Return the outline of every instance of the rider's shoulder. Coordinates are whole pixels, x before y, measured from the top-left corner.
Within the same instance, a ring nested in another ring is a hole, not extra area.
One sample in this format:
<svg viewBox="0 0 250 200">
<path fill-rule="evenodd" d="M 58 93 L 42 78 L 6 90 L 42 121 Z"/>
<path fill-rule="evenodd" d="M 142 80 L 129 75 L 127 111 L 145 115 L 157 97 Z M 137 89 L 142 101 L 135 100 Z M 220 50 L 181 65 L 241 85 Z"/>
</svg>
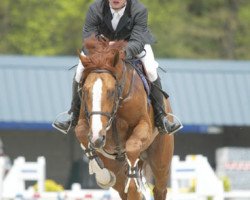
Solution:
<svg viewBox="0 0 250 200">
<path fill-rule="evenodd" d="M 131 0 L 131 8 L 132 14 L 135 13 L 147 11 L 147 9 L 143 3 L 142 3 L 138 0 Z"/>
<path fill-rule="evenodd" d="M 90 5 L 90 9 L 91 9 L 96 12 L 101 12 L 103 7 L 103 0 L 96 0 Z"/>
</svg>

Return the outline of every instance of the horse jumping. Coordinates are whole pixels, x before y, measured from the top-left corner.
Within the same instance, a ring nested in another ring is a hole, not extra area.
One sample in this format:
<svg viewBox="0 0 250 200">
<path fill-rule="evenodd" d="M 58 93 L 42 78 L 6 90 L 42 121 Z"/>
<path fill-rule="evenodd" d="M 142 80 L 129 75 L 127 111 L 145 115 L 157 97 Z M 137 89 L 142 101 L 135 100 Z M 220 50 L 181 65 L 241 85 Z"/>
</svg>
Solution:
<svg viewBox="0 0 250 200">
<path fill-rule="evenodd" d="M 96 180 L 99 186 L 106 188 L 112 187 L 117 190 L 122 200 L 138 200 L 143 199 L 141 181 L 142 171 L 146 163 L 150 165 L 154 178 L 154 187 L 153 191 L 155 200 L 166 200 L 167 186 L 174 146 L 174 139 L 173 135 L 159 135 L 157 129 L 154 124 L 154 116 L 152 107 L 149 101 L 141 79 L 133 67 L 124 61 L 125 56 L 123 50 L 125 42 L 119 40 L 110 46 L 109 41 L 91 38 L 86 40 L 84 44 L 89 53 L 87 57 L 80 55 L 81 62 L 85 66 L 82 82 L 81 108 L 79 120 L 75 130 L 76 136 L 89 160 L 90 174 L 95 174 Z M 166 109 L 166 113 L 171 113 L 170 103 L 165 99 Z M 172 117 L 168 115 L 168 120 L 173 121 Z"/>
</svg>

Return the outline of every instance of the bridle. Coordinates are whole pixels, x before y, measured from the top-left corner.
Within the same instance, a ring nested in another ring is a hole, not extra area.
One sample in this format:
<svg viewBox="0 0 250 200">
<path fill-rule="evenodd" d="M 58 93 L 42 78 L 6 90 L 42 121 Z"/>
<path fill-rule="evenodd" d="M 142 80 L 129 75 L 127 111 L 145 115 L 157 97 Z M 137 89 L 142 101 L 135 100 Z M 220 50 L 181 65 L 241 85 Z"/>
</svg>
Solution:
<svg viewBox="0 0 250 200">
<path fill-rule="evenodd" d="M 86 119 L 87 119 L 88 126 L 90 126 L 90 117 L 93 115 L 102 115 L 108 118 L 108 122 L 105 127 L 105 130 L 108 131 L 112 125 L 112 137 L 116 145 L 116 153 L 111 154 L 111 153 L 106 152 L 104 148 L 99 149 L 95 149 L 91 143 L 91 141 L 87 150 L 93 152 L 96 150 L 102 154 L 106 157 L 112 159 L 122 161 L 125 159 L 125 155 L 121 145 L 121 140 L 117 129 L 116 122 L 116 115 L 119 107 L 122 101 L 127 99 L 130 95 L 134 81 L 135 77 L 135 70 L 133 70 L 132 76 L 130 81 L 130 85 L 128 90 L 126 94 L 122 97 L 126 81 L 126 79 L 127 67 L 124 61 L 123 66 L 122 73 L 122 77 L 120 81 L 119 80 L 117 76 L 111 71 L 106 69 L 94 69 L 89 73 L 107 73 L 111 75 L 112 75 L 116 82 L 115 85 L 115 95 L 113 107 L 111 112 L 107 112 L 95 111 L 90 112 L 87 107 L 87 96 L 83 88 L 83 93 L 83 99 L 79 93 L 81 99 Z M 89 140 L 90 138 L 90 132 L 89 134 Z"/>
<path fill-rule="evenodd" d="M 87 120 L 88 124 L 90 124 L 90 117 L 93 115 L 100 115 L 104 116 L 108 118 L 108 122 L 105 126 L 105 131 L 109 130 L 115 118 L 120 104 L 122 99 L 123 99 L 122 96 L 125 84 L 125 77 L 127 69 L 125 65 L 124 63 L 123 65 L 122 74 L 122 78 L 120 82 L 118 78 L 112 71 L 105 69 L 95 69 L 90 72 L 91 73 L 95 73 L 100 74 L 107 73 L 111 75 L 115 80 L 115 94 L 114 100 L 113 107 L 111 112 L 93 111 L 90 112 L 87 107 L 87 96 L 85 91 L 83 89 L 83 105 L 85 116 Z"/>
</svg>

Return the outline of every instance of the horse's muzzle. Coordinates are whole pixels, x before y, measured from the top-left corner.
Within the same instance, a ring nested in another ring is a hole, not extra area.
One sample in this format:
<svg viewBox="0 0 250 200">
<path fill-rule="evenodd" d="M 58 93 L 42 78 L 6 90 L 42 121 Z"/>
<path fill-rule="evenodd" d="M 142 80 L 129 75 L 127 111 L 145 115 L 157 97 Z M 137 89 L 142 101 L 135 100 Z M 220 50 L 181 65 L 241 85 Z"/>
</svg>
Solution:
<svg viewBox="0 0 250 200">
<path fill-rule="evenodd" d="M 103 135 L 101 136 L 94 141 L 92 141 L 92 137 L 89 138 L 89 141 L 92 148 L 96 149 L 100 149 L 104 147 L 106 141 L 106 137 Z"/>
</svg>

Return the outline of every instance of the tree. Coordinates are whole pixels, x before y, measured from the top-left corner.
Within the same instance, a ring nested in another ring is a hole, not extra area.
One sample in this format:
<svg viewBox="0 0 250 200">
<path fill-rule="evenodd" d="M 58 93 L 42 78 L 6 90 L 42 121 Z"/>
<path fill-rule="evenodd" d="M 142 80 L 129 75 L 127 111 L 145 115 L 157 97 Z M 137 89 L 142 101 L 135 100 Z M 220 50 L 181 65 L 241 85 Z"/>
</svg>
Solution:
<svg viewBox="0 0 250 200">
<path fill-rule="evenodd" d="M 250 16 L 249 12 L 250 6 L 250 2 L 246 0 L 167 0 L 158 0 L 154 1 L 148 0 L 140 0 L 147 6 L 149 13 L 149 26 L 156 37 L 158 42 L 153 47 L 157 57 L 186 58 L 197 58 L 250 59 L 249 51 L 250 49 Z M 63 0 L 1 0 L 0 9 L 0 53 L 5 54 L 49 55 L 75 55 L 77 49 L 80 49 L 82 45 L 82 28 L 87 10 L 93 0 L 77 0 L 73 1 Z"/>
</svg>

